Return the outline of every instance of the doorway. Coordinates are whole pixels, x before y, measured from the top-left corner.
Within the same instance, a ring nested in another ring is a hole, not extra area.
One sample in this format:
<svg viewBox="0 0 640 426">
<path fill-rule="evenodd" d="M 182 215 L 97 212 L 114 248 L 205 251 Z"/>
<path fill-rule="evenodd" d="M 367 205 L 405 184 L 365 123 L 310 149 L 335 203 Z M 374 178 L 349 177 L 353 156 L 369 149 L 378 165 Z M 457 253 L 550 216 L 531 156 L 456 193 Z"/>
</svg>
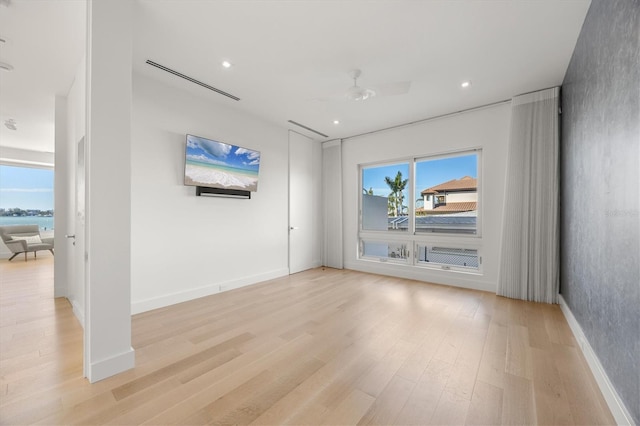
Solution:
<svg viewBox="0 0 640 426">
<path fill-rule="evenodd" d="M 292 274 L 320 266 L 321 240 L 321 148 L 320 144 L 305 136 L 290 130 L 289 135 L 289 270 Z"/>
</svg>

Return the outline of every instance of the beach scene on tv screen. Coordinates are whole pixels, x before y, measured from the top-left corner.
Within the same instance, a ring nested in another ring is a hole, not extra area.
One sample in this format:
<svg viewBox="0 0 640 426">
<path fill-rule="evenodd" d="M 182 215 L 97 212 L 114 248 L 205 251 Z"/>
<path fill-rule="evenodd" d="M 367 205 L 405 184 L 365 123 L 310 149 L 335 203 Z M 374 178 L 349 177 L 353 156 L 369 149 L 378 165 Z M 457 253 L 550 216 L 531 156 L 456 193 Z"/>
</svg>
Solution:
<svg viewBox="0 0 640 426">
<path fill-rule="evenodd" d="M 185 173 L 185 184 L 188 185 L 251 191 L 257 191 L 260 152 L 187 134 Z"/>
</svg>

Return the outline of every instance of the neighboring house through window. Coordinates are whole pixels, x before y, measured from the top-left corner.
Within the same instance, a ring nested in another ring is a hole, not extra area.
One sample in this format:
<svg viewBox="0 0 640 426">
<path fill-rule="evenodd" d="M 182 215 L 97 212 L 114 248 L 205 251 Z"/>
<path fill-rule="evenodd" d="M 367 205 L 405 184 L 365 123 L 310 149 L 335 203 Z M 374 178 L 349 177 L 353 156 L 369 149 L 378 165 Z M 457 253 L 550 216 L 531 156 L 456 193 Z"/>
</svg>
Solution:
<svg viewBox="0 0 640 426">
<path fill-rule="evenodd" d="M 474 238 L 481 235 L 479 223 L 479 187 L 478 172 L 480 164 L 480 149 L 441 156 L 415 158 L 391 164 L 377 164 L 361 166 L 361 189 L 359 248 L 360 258 L 418 266 L 440 267 L 444 269 L 479 269 L 481 261 L 478 250 L 482 241 Z"/>
</svg>

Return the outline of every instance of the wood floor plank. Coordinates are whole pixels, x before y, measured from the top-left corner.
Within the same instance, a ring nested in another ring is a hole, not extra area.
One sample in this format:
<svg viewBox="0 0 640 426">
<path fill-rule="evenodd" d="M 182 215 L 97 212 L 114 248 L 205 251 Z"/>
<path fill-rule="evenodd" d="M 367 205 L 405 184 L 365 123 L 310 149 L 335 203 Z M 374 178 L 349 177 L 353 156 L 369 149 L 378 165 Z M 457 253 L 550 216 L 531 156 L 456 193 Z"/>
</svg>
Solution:
<svg viewBox="0 0 640 426">
<path fill-rule="evenodd" d="M 390 380 L 388 384 L 376 399 L 365 415 L 359 421 L 358 425 L 386 425 L 393 424 L 395 419 L 405 404 L 417 383 L 396 375 Z"/>
<path fill-rule="evenodd" d="M 502 389 L 503 388 L 504 376 L 506 369 L 507 343 L 508 327 L 497 323 L 492 323 L 488 330 L 480 364 L 479 366 L 477 380 L 481 380 Z"/>
<path fill-rule="evenodd" d="M 341 396 L 340 391 L 347 392 L 354 388 L 354 383 L 361 374 L 357 373 L 369 371 L 377 361 L 363 355 L 364 349 L 358 346 L 351 346 L 322 367 L 295 389 L 273 405 L 254 421 L 255 424 L 295 424 L 299 422 L 305 423 L 308 419 L 308 413 L 323 413 L 330 404 L 335 400 L 337 395 Z M 357 372 L 346 374 L 345 371 Z"/>
<path fill-rule="evenodd" d="M 531 380 L 532 378 L 532 367 L 531 350 L 529 346 L 528 328 L 520 325 L 508 325 L 506 360 L 505 371 L 510 374 Z"/>
<path fill-rule="evenodd" d="M 354 389 L 334 408 L 327 410 L 328 415 L 322 420 L 322 424 L 333 425 L 353 425 L 358 423 L 370 408 L 375 400 L 375 398 L 357 389 Z"/>
<path fill-rule="evenodd" d="M 112 392 L 116 400 L 121 400 L 149 386 L 176 375 L 180 374 L 186 370 L 208 360 L 209 359 L 224 352 L 239 343 L 253 338 L 254 336 L 249 333 L 243 333 L 220 344 L 200 352 L 196 353 L 177 362 L 162 368 L 144 376 L 127 383 L 112 390 Z"/>
<path fill-rule="evenodd" d="M 537 419 L 535 409 L 535 405 L 533 385 L 532 381 L 523 377 L 507 373 L 505 376 L 503 397 L 502 420 L 502 425 L 530 425 L 537 424 Z"/>
<path fill-rule="evenodd" d="M 502 420 L 503 396 L 503 390 L 497 387 L 477 379 L 474 387 L 472 399 L 470 404 L 465 423 L 467 425 L 494 425 L 501 424 Z"/>
<path fill-rule="evenodd" d="M 227 424 L 248 424 L 255 420 L 278 401 L 283 398 L 325 364 L 314 358 L 309 358 L 293 364 L 293 367 L 288 367 L 286 371 L 274 372 L 275 376 L 269 385 L 262 388 L 259 392 L 253 393 L 251 397 L 246 399 L 232 411 L 227 413 L 223 416 L 214 410 L 212 412 L 213 422 Z"/>
<path fill-rule="evenodd" d="M 394 378 L 399 368 L 404 364 L 407 359 L 416 349 L 416 344 L 402 340 L 398 340 L 391 350 L 378 362 L 376 366 L 360 379 L 356 386 L 357 388 L 370 395 L 377 397 L 387 386 Z"/>
<path fill-rule="evenodd" d="M 423 425 L 430 421 L 435 411 L 448 379 L 452 372 L 454 364 L 434 359 L 429 364 L 403 407 L 396 418 L 395 423 L 401 425 Z"/>
<path fill-rule="evenodd" d="M 82 376 L 82 329 L 66 299 L 53 299 L 53 257 L 45 255 L 32 262 L 0 262 L 0 424 L 303 424 L 580 424 L 610 424 L 614 422 L 559 307 L 511 300 L 489 293 L 351 271 L 320 268 L 136 315 L 132 319 L 132 339 L 136 354 L 136 368 L 90 385 Z"/>
<path fill-rule="evenodd" d="M 551 353 L 537 348 L 532 348 L 533 370 L 533 381 L 536 412 L 536 416 L 540 424 L 565 425 L 571 425 L 575 423 L 573 419 L 568 401 L 554 358 Z"/>
<path fill-rule="evenodd" d="M 553 357 L 564 389 L 566 393 L 568 404 L 575 424 L 608 425 L 616 423 L 609 410 L 605 409 L 606 403 L 597 388 L 595 380 L 591 374 L 580 374 L 579 371 L 584 371 L 586 363 L 583 356 L 579 352 L 577 348 L 560 344 L 553 344 Z"/>
</svg>

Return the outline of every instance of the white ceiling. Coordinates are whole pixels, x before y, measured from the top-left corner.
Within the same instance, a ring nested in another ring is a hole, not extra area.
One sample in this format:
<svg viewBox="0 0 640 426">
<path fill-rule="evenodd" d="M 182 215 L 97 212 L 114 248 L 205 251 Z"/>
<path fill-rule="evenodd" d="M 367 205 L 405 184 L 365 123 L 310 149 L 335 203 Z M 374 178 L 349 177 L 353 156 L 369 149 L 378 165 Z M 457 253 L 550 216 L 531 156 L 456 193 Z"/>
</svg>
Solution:
<svg viewBox="0 0 640 426">
<path fill-rule="evenodd" d="M 54 151 L 54 101 L 56 95 L 66 95 L 71 87 L 75 73 L 85 49 L 84 24 L 86 17 L 84 1 L 53 1 L 13 0 L 8 7 L 0 5 L 0 37 L 8 39 L 7 43 L 0 43 L 0 61 L 11 64 L 15 69 L 11 72 L 0 71 L 0 146 L 49 152 Z M 8 130 L 4 124 L 6 119 L 15 119 L 18 131 Z"/>
<path fill-rule="evenodd" d="M 336 139 L 508 99 L 514 95 L 561 84 L 591 0 L 441 0 L 355 0 L 293 1 L 135 0 L 133 71 L 286 127 L 291 119 Z M 83 52 L 84 2 L 76 0 L 41 1 L 13 0 L 8 8 L 0 7 L 0 35 L 12 41 L 0 51 L 0 61 L 12 63 L 14 72 L 0 74 L 0 145 L 53 152 L 53 96 L 67 92 Z M 358 85 L 378 87 L 395 82 L 412 81 L 408 94 L 380 97 L 362 102 L 347 102 L 338 95 L 353 85 L 347 72 L 356 67 L 363 71 Z M 145 64 L 147 58 L 241 98 L 239 103 Z M 3 126 L 6 118 L 15 118 L 19 128 L 14 133 Z M 235 64 L 231 69 L 223 69 L 220 64 L 224 58 Z M 472 87 L 462 90 L 459 83 L 471 79 Z M 337 96 L 333 101 L 317 99 Z"/>
</svg>

